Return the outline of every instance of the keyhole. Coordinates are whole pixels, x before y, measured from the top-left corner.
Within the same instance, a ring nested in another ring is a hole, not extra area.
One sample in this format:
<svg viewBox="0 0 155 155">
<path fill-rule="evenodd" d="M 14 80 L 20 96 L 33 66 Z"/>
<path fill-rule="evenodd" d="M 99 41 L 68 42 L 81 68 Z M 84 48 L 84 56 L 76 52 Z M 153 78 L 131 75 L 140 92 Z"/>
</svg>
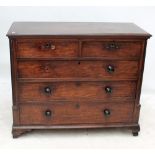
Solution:
<svg viewBox="0 0 155 155">
<path fill-rule="evenodd" d="M 74 106 L 78 109 L 80 108 L 80 105 L 78 103 Z"/>
<path fill-rule="evenodd" d="M 76 82 L 76 86 L 80 86 L 82 84 L 80 82 Z"/>
<path fill-rule="evenodd" d="M 79 60 L 78 62 L 79 66 L 81 63 Z"/>
</svg>

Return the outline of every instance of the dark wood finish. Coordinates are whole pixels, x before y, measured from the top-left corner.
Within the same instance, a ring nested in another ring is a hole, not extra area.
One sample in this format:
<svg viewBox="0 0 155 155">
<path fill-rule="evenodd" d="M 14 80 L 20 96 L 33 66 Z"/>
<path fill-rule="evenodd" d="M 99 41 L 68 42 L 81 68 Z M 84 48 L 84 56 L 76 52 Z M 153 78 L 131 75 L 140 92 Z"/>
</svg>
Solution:
<svg viewBox="0 0 155 155">
<path fill-rule="evenodd" d="M 132 128 L 132 132 L 133 136 L 138 136 L 138 134 L 140 130 L 140 126 L 138 125 Z"/>
<path fill-rule="evenodd" d="M 31 129 L 12 129 L 12 132 L 13 138 L 17 138 L 23 134 L 28 133 L 26 132 L 31 132 L 33 130 Z"/>
<path fill-rule="evenodd" d="M 116 41 L 96 41 L 98 42 L 92 41 L 87 41 L 83 42 L 82 55 L 84 57 L 102 57 L 111 59 L 111 57 L 116 58 L 129 58 L 140 57 L 140 55 L 142 51 L 142 43 L 137 41 L 133 42 L 125 41 L 120 41 L 114 40 Z"/>
<path fill-rule="evenodd" d="M 106 100 L 127 99 L 135 99 L 136 82 L 130 82 L 132 81 L 128 82 L 55 82 L 51 83 L 47 82 L 42 83 L 36 82 L 38 83 L 27 83 L 23 82 L 19 83 L 18 88 L 18 102 L 45 102 L 57 100 L 87 100 L 91 99 L 96 100 Z"/>
<path fill-rule="evenodd" d="M 109 36 L 109 35 L 113 37 L 116 36 L 125 36 L 130 37 L 128 36 L 140 37 L 144 38 L 145 37 L 147 38 L 151 36 L 151 35 L 136 25 L 132 23 L 116 23 L 96 22 L 98 23 L 92 22 L 44 22 L 14 22 L 11 27 L 7 34 L 7 36 L 11 37 L 24 36 L 58 36 L 56 35 L 63 36 L 87 36 L 85 35 L 92 36 Z"/>
<path fill-rule="evenodd" d="M 37 105 L 33 104 L 29 105 L 20 105 L 19 110 L 20 108 L 20 124 L 23 125 L 55 125 L 82 124 L 90 124 L 115 123 L 124 123 L 128 122 L 129 123 L 132 121 L 133 103 L 124 103 L 101 103 L 103 102 L 97 103 L 91 102 L 87 103 L 81 102 L 58 102 L 54 103 L 54 101 L 52 104 L 48 105 L 49 104 L 43 105 Z M 105 114 L 105 110 L 108 110 L 110 114 L 106 113 Z M 49 114 L 47 112 L 52 113 L 48 115 Z"/>
<path fill-rule="evenodd" d="M 78 41 L 70 40 L 61 40 L 43 39 L 20 39 L 16 42 L 18 42 L 17 47 L 17 57 L 22 58 L 34 58 L 32 57 L 38 58 L 63 57 L 77 57 L 78 53 Z"/>
<path fill-rule="evenodd" d="M 126 79 L 137 79 L 138 65 L 138 61 L 112 61 L 108 60 L 110 61 L 93 61 L 95 62 L 89 61 L 18 61 L 18 68 L 17 70 L 18 74 L 18 78 L 95 78 L 95 79 L 99 78 L 103 78 L 103 80 L 109 80 L 116 79 L 116 75 L 117 76 L 117 80 Z M 108 70 L 108 66 L 112 66 L 114 69 L 113 73 Z"/>
<path fill-rule="evenodd" d="M 123 128 L 130 129 L 133 135 L 137 136 L 140 129 L 138 122 L 140 109 L 140 96 L 142 81 L 147 39 L 152 36 L 132 23 L 76 23 L 22 22 L 14 22 L 7 35 L 10 41 L 11 72 L 12 78 L 13 104 L 13 128 L 12 133 L 15 138 L 26 132 L 36 129 L 92 128 Z"/>
</svg>

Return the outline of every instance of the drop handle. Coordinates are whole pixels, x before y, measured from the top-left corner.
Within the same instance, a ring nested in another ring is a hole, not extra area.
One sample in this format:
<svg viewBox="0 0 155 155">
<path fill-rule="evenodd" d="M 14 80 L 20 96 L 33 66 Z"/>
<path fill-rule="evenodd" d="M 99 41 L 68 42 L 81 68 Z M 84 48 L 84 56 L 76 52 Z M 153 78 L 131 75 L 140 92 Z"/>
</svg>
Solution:
<svg viewBox="0 0 155 155">
<path fill-rule="evenodd" d="M 46 110 L 45 112 L 45 116 L 50 117 L 52 116 L 52 111 L 50 110 Z"/>
<path fill-rule="evenodd" d="M 109 43 L 104 47 L 108 50 L 114 50 L 119 49 L 119 45 L 117 43 L 113 42 L 111 43 Z"/>
<path fill-rule="evenodd" d="M 110 110 L 108 109 L 104 109 L 104 111 L 103 112 L 105 116 L 110 116 L 111 114 Z"/>
<path fill-rule="evenodd" d="M 46 43 L 42 45 L 41 44 L 41 49 L 44 50 L 51 50 L 49 49 L 54 50 L 55 50 L 56 46 L 54 44 L 50 43 Z"/>
</svg>

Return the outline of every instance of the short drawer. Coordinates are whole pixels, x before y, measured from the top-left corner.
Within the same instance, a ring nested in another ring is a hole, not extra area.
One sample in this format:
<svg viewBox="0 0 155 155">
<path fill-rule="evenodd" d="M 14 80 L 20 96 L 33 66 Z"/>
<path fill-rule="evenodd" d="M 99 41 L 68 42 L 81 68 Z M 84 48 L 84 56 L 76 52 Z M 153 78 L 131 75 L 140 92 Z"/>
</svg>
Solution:
<svg viewBox="0 0 155 155">
<path fill-rule="evenodd" d="M 103 80 L 110 80 L 115 79 L 113 80 L 128 79 L 135 79 L 137 78 L 138 68 L 138 61 L 18 61 L 18 65 L 17 69 L 18 73 L 18 78 L 64 78 L 86 78 L 84 79 L 92 78 L 97 79 L 99 78 Z"/>
<path fill-rule="evenodd" d="M 20 58 L 44 58 L 61 57 L 76 57 L 78 54 L 78 42 L 73 40 L 61 40 L 43 39 L 42 40 L 36 39 L 20 39 L 22 40 L 18 40 L 17 45 L 17 57 Z"/>
<path fill-rule="evenodd" d="M 51 83 L 47 82 L 41 83 L 36 82 L 34 83 L 30 83 L 20 82 L 18 85 L 18 90 L 17 88 L 18 94 L 18 101 L 21 102 L 28 102 L 33 103 L 34 101 L 39 102 L 43 102 L 44 104 L 54 100 L 101 100 L 108 101 L 114 99 L 121 99 L 119 100 L 126 99 L 135 99 L 135 95 L 136 83 L 134 82 L 125 82 L 121 81 L 123 82 L 55 82 Z"/>
<path fill-rule="evenodd" d="M 81 124 L 94 124 L 92 123 L 98 124 L 102 124 L 107 123 L 105 124 L 112 123 L 124 123 L 131 122 L 132 120 L 133 108 L 134 104 L 132 103 L 127 102 L 123 103 L 93 103 L 94 102 L 88 103 L 80 103 L 76 102 L 74 103 L 66 102 L 63 102 L 59 103 L 53 103 L 50 105 L 34 105 L 36 104 L 30 105 L 21 105 L 20 108 L 19 112 L 20 116 L 20 124 L 23 125 L 54 125 Z"/>
<path fill-rule="evenodd" d="M 86 41 L 82 43 L 82 56 L 85 57 L 97 57 L 112 58 L 131 58 L 140 57 L 140 55 L 142 51 L 142 43 L 137 41 L 133 42 L 125 41 Z"/>
</svg>

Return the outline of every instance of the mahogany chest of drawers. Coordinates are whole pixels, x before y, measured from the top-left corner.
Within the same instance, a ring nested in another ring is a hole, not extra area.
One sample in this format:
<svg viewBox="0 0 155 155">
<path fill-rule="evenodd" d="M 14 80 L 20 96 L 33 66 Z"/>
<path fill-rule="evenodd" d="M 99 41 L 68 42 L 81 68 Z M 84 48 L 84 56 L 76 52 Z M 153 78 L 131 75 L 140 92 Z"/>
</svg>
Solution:
<svg viewBox="0 0 155 155">
<path fill-rule="evenodd" d="M 138 135 L 140 128 L 138 123 L 140 108 L 140 96 L 144 64 L 147 39 L 151 37 L 151 35 L 132 23 L 78 23 L 38 22 L 14 22 L 7 35 L 9 37 L 10 45 L 13 104 L 13 137 L 17 137 L 23 133 L 36 129 L 86 128 L 126 128 L 131 130 L 134 135 Z"/>
</svg>

